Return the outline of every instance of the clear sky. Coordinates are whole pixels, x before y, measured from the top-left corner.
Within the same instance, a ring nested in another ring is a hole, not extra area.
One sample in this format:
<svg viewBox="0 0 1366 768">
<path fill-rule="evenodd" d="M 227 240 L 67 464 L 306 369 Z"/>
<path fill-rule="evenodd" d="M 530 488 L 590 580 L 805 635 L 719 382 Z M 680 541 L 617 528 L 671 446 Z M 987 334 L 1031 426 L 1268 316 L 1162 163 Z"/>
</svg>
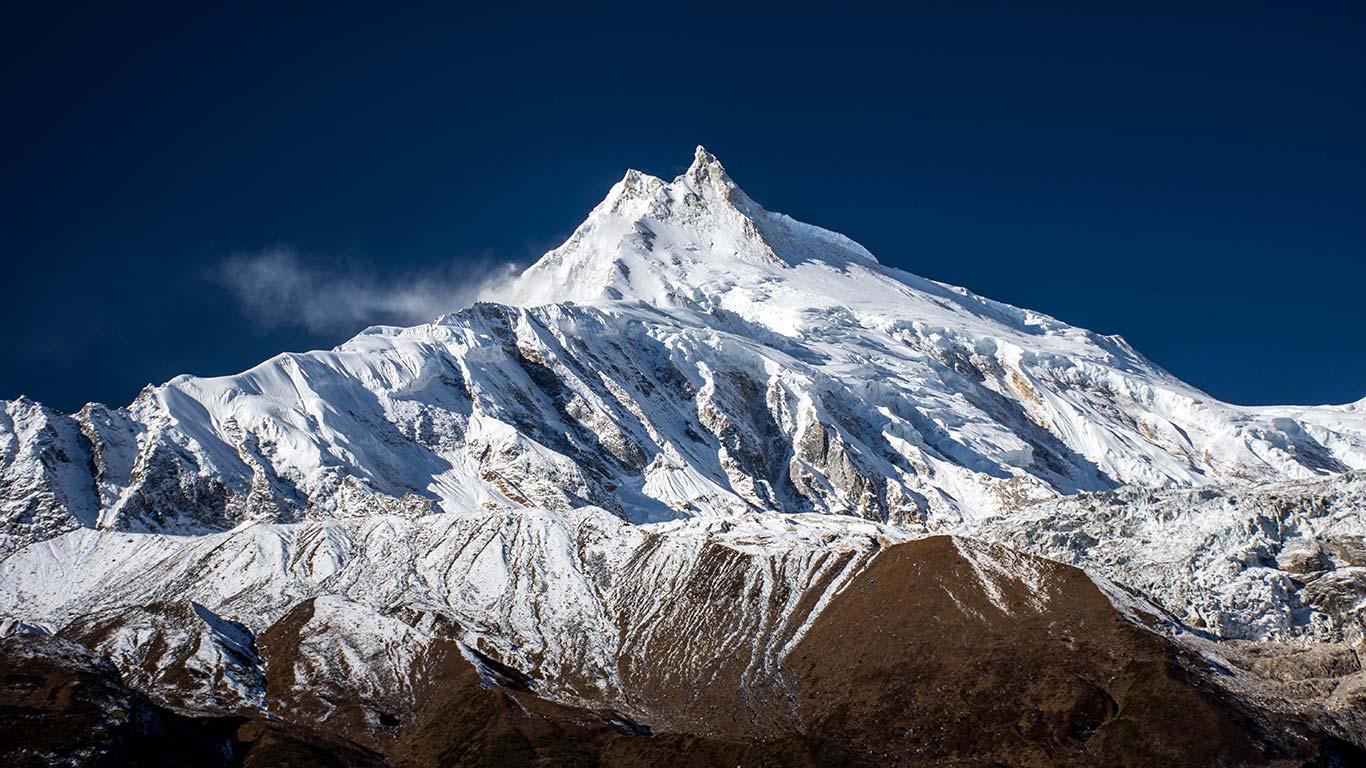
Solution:
<svg viewBox="0 0 1366 768">
<path fill-rule="evenodd" d="M 629 166 L 669 178 L 684 169 L 699 142 L 715 152 L 748 193 L 767 207 L 855 237 L 885 262 L 1105 333 L 1121 333 L 1149 357 L 1213 395 L 1238 403 L 1344 403 L 1366 394 L 1366 3 L 1206 5 L 1202 11 L 1137 3 L 1130 12 L 951 3 L 916 6 L 895 17 L 794 11 L 652 11 L 640 5 L 589 14 L 524 7 L 505 13 L 393 11 L 374 3 L 291 11 L 142 6 L 130 12 L 95 6 L 6 11 L 0 62 L 0 225 L 0 398 L 25 394 L 66 410 L 89 400 L 125 405 L 143 385 L 183 374 L 233 373 L 280 351 L 332 346 L 369 323 L 404 320 L 448 291 L 455 303 L 494 262 L 527 262 L 565 237 Z M 277 267 L 296 301 L 254 302 L 248 287 Z"/>
</svg>

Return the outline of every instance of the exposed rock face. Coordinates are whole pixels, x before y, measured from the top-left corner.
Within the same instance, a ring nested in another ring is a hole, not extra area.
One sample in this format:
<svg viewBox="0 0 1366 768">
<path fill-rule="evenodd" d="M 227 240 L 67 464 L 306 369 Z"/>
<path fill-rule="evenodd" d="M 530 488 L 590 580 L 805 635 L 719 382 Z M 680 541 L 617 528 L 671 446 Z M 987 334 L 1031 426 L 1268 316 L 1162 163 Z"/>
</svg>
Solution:
<svg viewBox="0 0 1366 768">
<path fill-rule="evenodd" d="M 0 412 L 0 555 L 30 542 L 44 540 L 76 528 L 95 524 L 99 506 L 87 460 L 87 450 L 81 433 L 71 419 L 25 399 L 5 403 Z"/>
<path fill-rule="evenodd" d="M 239 623 L 223 619 L 196 602 L 183 601 L 176 603 L 155 603 L 142 607 L 118 606 L 84 615 L 60 629 L 61 636 L 74 639 L 114 660 L 128 684 L 140 690 L 165 691 L 164 703 L 185 710 L 234 712 L 255 712 L 263 706 L 264 680 L 252 633 Z"/>
<path fill-rule="evenodd" d="M 123 684 L 113 664 L 79 643 L 40 634 L 26 634 L 0 639 L 0 762 L 15 768 L 161 766 L 202 766 L 206 768 L 287 765 L 357 768 L 384 765 L 380 757 L 345 740 L 318 734 L 300 726 L 235 717 L 191 716 L 164 709 Z"/>
<path fill-rule="evenodd" d="M 1187 645 L 1221 667 L 1218 679 L 1241 709 L 1260 721 L 1281 728 L 1290 742 L 1302 744 L 1318 735 L 1319 740 L 1331 746 L 1338 744 L 1362 746 L 1366 725 L 1366 671 L 1362 666 L 1360 645 L 1226 642 L 1218 643 L 1191 641 Z M 1366 758 L 1346 750 L 1346 754 L 1359 761 Z M 1350 759 L 1341 764 L 1353 764 Z"/>
</svg>

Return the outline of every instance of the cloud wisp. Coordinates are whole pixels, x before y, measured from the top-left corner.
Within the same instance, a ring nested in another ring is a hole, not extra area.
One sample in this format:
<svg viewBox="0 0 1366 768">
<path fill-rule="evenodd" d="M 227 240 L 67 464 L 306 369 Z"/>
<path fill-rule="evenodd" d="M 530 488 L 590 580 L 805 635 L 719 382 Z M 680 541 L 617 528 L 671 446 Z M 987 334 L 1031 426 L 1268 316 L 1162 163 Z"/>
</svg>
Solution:
<svg viewBox="0 0 1366 768">
<path fill-rule="evenodd" d="M 493 292 L 515 274 L 515 266 L 509 263 L 483 262 L 383 279 L 354 267 L 323 268 L 307 263 L 288 247 L 274 247 L 259 252 L 234 255 L 224 260 L 213 273 L 213 279 L 232 293 L 246 316 L 265 327 L 302 327 L 314 332 L 354 331 L 366 326 L 380 324 L 411 325 L 426 322 L 444 313 L 458 310 Z"/>
</svg>

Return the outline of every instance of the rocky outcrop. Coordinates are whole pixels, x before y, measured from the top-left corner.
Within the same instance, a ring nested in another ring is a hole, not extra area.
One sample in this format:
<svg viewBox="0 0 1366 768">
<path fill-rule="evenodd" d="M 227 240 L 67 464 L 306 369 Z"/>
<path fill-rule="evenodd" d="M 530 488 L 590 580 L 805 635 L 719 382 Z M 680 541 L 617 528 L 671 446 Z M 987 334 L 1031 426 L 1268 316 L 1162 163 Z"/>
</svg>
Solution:
<svg viewBox="0 0 1366 768">
<path fill-rule="evenodd" d="M 76 642 L 40 634 L 26 634 L 0 639 L 0 762 L 15 768 L 47 768 L 60 765 L 85 768 L 201 766 L 205 768 L 237 768 L 294 765 L 364 768 L 385 765 L 380 756 L 339 737 L 320 734 L 298 724 L 173 711 L 150 702 L 146 696 L 124 684 L 114 666 L 105 658 Z"/>
<path fill-rule="evenodd" d="M 26 399 L 5 402 L 0 410 L 0 557 L 30 542 L 47 539 L 78 527 L 94 527 L 100 506 L 93 481 L 88 444 L 74 420 Z"/>
<path fill-rule="evenodd" d="M 264 699 L 264 678 L 253 635 L 244 625 L 222 618 L 198 603 L 183 601 L 155 603 L 144 606 L 117 606 L 83 615 L 57 631 L 63 637 L 75 640 L 114 660 L 129 685 L 158 697 L 158 703 L 181 710 L 237 714 L 261 710 Z"/>
</svg>

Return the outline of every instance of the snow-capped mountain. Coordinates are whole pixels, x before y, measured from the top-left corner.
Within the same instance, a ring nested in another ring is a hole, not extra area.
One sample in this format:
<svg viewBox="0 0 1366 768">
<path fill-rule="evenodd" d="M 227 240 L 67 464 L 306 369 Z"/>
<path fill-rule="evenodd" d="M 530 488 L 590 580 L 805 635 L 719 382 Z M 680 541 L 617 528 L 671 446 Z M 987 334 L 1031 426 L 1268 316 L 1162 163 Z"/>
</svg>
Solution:
<svg viewBox="0 0 1366 768">
<path fill-rule="evenodd" d="M 1366 467 L 1366 414 L 1360 407 L 1244 408 L 1219 402 L 1165 373 L 1122 342 L 881 265 L 850 239 L 767 211 L 743 194 L 712 155 L 699 148 L 692 166 L 672 183 L 631 171 L 567 241 L 498 293 L 509 304 L 481 304 L 415 328 L 374 327 L 332 351 L 281 355 L 239 375 L 211 378 L 184 376 L 145 391 L 126 409 L 90 405 L 70 417 L 23 400 L 6 403 L 0 426 L 4 527 L 9 548 L 78 527 L 172 531 L 222 530 L 248 519 L 276 521 L 517 506 L 569 509 L 593 503 L 635 522 L 765 511 L 848 514 L 930 530 L 953 530 L 964 521 L 1058 496 L 1130 485 L 1160 487 L 1307 478 Z"/>
<path fill-rule="evenodd" d="M 104 653 L 161 706 L 323 724 L 374 749 L 398 748 L 388 729 L 429 690 L 422 676 L 464 664 L 520 704 L 588 708 L 610 728 L 742 737 L 822 733 L 800 682 L 845 690 L 829 667 L 840 636 L 829 611 L 864 594 L 896 616 L 914 603 L 963 638 L 1038 633 L 1042 658 L 1097 652 L 1180 664 L 1235 698 L 1236 718 L 1280 720 L 1366 748 L 1366 674 L 1346 644 L 1360 641 L 1366 589 L 1360 474 L 1366 467 L 1366 405 L 1249 408 L 1222 403 L 1157 367 L 1124 342 L 885 266 L 851 239 L 760 208 L 700 146 L 688 171 L 670 182 L 631 170 L 565 243 L 474 306 L 411 328 L 373 327 L 331 351 L 280 355 L 236 376 L 175 378 L 116 410 L 94 403 L 68 416 L 21 398 L 0 410 L 0 617 L 9 633 L 51 632 Z M 1086 738 L 1114 719 L 1118 677 L 1072 693 Z M 1085 566 L 1089 575 L 982 540 Z M 1296 656 L 1281 641 L 1326 643 Z M 1295 750 L 1296 730 L 1267 749 Z M 1315 683 L 1279 689 L 1289 674 Z M 925 598 L 929 584 L 952 599 Z"/>
</svg>

